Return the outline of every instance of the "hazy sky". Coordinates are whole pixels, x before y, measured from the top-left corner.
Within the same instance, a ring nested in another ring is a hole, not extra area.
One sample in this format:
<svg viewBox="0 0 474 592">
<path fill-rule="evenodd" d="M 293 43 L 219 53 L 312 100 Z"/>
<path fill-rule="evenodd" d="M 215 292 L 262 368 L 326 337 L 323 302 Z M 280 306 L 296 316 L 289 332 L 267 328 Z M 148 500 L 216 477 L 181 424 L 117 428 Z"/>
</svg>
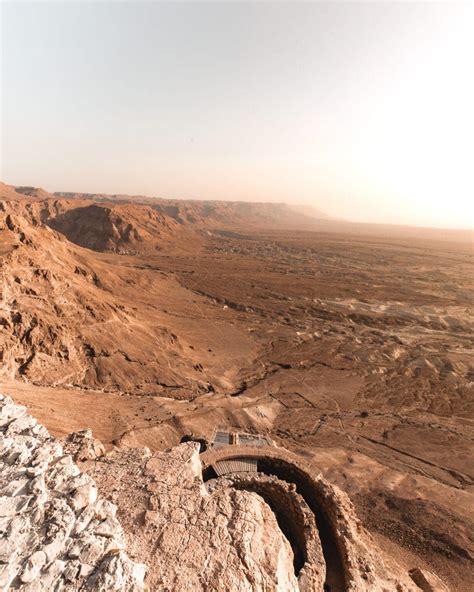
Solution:
<svg viewBox="0 0 474 592">
<path fill-rule="evenodd" d="M 474 3 L 352 2 L 301 3 L 157 2 L 2 2 L 2 130 L 1 177 L 6 183 L 39 185 L 49 190 L 146 194 L 167 197 L 277 201 L 311 204 L 330 214 L 356 220 L 467 228 L 473 222 L 474 180 Z"/>
</svg>

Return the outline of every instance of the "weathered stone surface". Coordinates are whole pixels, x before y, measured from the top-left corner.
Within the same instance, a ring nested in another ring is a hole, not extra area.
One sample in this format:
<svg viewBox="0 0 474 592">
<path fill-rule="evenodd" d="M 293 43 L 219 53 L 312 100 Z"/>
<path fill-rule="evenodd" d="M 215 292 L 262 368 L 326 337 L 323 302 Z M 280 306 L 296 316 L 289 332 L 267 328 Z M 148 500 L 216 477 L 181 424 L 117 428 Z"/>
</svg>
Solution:
<svg viewBox="0 0 474 592">
<path fill-rule="evenodd" d="M 217 462 L 235 459 L 241 457 L 262 460 L 271 476 L 273 471 L 292 482 L 302 493 L 304 500 L 314 513 L 319 533 L 325 532 L 325 555 L 327 576 L 326 583 L 330 588 L 347 592 L 414 592 L 419 590 L 413 583 L 407 572 L 388 556 L 383 554 L 361 523 L 349 498 L 344 492 L 323 478 L 321 474 L 299 457 L 284 449 L 276 447 L 225 446 L 211 449 L 201 455 L 201 459 L 205 472 Z M 299 580 L 300 592 L 322 590 L 321 581 L 315 578 L 318 570 L 317 550 L 313 561 L 306 561 Z M 277 486 L 281 489 L 281 485 L 267 476 L 259 486 L 263 495 L 262 487 L 265 483 L 267 492 L 275 495 Z M 229 482 L 238 488 L 241 479 L 235 472 L 217 479 L 217 483 Z M 253 481 L 256 485 L 263 477 L 255 473 L 245 478 L 250 489 Z M 304 569 L 312 564 L 316 567 L 316 574 L 312 573 L 309 578 Z M 279 501 L 273 496 L 272 506 Z M 297 519 L 294 508 L 293 515 Z"/>
<path fill-rule="evenodd" d="M 147 582 L 151 590 L 202 592 L 240 590 L 251 592 L 275 591 L 324 592 L 327 558 L 323 556 L 318 534 L 319 520 L 296 489 L 295 485 L 270 475 L 255 473 L 244 476 L 233 474 L 203 483 L 201 458 L 197 444 L 188 442 L 163 453 L 150 454 L 136 449 L 120 450 L 95 463 L 90 469 L 100 490 L 113 492 L 112 498 L 118 505 L 118 517 L 128 536 L 132 557 L 139 558 L 149 566 Z M 331 590 L 343 590 L 347 592 L 420 592 L 407 571 L 379 549 L 358 519 L 349 498 L 315 472 L 311 477 L 316 492 L 340 546 L 341 563 L 339 577 L 330 576 Z M 296 536 L 304 549 L 305 562 L 296 569 L 294 550 L 298 551 L 289 533 L 289 521 L 293 519 Z"/>
<path fill-rule="evenodd" d="M 273 510 L 279 524 L 284 525 L 285 535 L 289 540 L 293 550 L 299 556 L 298 563 L 303 563 L 298 567 L 297 579 L 300 592 L 310 592 L 314 590 L 322 590 L 326 579 L 326 565 L 320 538 L 314 514 L 307 505 L 303 497 L 296 492 L 295 485 L 279 479 L 275 476 L 261 473 L 234 473 L 211 481 L 208 486 L 208 491 L 213 494 L 219 490 L 232 488 L 242 491 L 254 492 L 264 499 Z"/>
<path fill-rule="evenodd" d="M 445 584 L 434 574 L 428 571 L 419 568 L 415 568 L 410 571 L 410 575 L 413 580 L 417 585 L 423 592 L 449 592 L 449 590 Z"/>
<path fill-rule="evenodd" d="M 168 452 L 152 454 L 146 449 L 117 450 L 104 457 L 98 444 L 89 445 L 94 438 L 86 431 L 69 438 L 66 449 L 77 457 L 83 472 L 55 439 L 9 399 L 0 397 L 0 591 L 19 590 L 23 592 L 137 592 L 145 589 L 145 575 L 147 590 L 169 592 L 228 592 L 322 592 L 327 589 L 358 592 L 447 592 L 447 587 L 433 574 L 419 570 L 407 572 L 379 550 L 356 516 L 352 503 L 346 495 L 283 449 L 273 448 L 267 452 L 268 458 L 293 462 L 288 475 L 268 473 L 230 474 L 203 483 L 204 454 L 199 456 L 199 445 L 192 442 L 183 443 Z M 309 479 L 304 487 L 291 480 L 298 472 Z M 336 543 L 328 555 L 327 527 Z M 338 563 L 331 562 L 331 552 L 339 556 Z"/>
<path fill-rule="evenodd" d="M 199 446 L 194 443 L 184 443 L 165 453 L 158 453 L 152 456 L 147 451 L 135 449 L 117 451 L 91 465 L 90 470 L 101 491 L 110 491 L 119 508 L 117 515 L 133 545 L 129 550 L 134 558 L 141 558 L 149 567 L 147 582 L 150 590 L 208 592 L 216 590 L 257 592 L 270 591 L 290 592 L 299 590 L 293 566 L 293 552 L 288 541 L 281 531 L 272 510 L 259 495 L 244 491 L 237 491 L 228 487 L 210 494 L 202 481 L 202 468 L 199 456 Z"/>
<path fill-rule="evenodd" d="M 175 448 L 171 453 L 154 456 L 147 464 L 147 470 L 150 477 L 151 506 L 156 510 L 146 515 L 157 536 L 157 551 L 154 563 L 155 582 L 156 589 L 205 591 L 210 590 L 236 590 L 250 592 L 269 590 L 290 592 L 299 590 L 293 567 L 293 553 L 287 540 L 280 530 L 274 514 L 261 497 L 252 493 L 230 489 L 216 490 L 211 496 L 203 486 L 198 451 L 195 444 L 188 443 Z"/>
<path fill-rule="evenodd" d="M 90 429 L 80 431 L 70 434 L 67 438 L 64 447 L 67 452 L 72 455 L 75 460 L 82 462 L 95 459 L 104 455 L 105 453 L 105 449 L 102 443 L 98 440 L 94 438 Z"/>
<path fill-rule="evenodd" d="M 45 551 L 40 550 L 32 554 L 27 561 L 20 579 L 24 583 L 30 583 L 36 580 L 40 574 L 41 570 L 45 566 L 47 558 Z"/>
<path fill-rule="evenodd" d="M 0 497 L 0 516 L 13 516 L 19 514 L 23 512 L 27 509 L 28 505 L 33 498 L 29 496 L 22 495 L 13 497 L 4 496 Z"/>
<path fill-rule="evenodd" d="M 65 455 L 60 444 L 21 407 L 14 404 L 12 399 L 0 396 L 0 591 L 19 590 L 23 592 L 98 590 L 105 592 L 118 591 L 137 592 L 144 589 L 145 567 L 132 562 L 124 552 L 125 538 L 121 527 L 115 516 L 116 508 L 107 500 L 97 500 L 97 489 L 91 477 L 81 471 L 70 456 Z M 91 582 L 95 582 L 98 587 L 91 587 Z"/>
</svg>

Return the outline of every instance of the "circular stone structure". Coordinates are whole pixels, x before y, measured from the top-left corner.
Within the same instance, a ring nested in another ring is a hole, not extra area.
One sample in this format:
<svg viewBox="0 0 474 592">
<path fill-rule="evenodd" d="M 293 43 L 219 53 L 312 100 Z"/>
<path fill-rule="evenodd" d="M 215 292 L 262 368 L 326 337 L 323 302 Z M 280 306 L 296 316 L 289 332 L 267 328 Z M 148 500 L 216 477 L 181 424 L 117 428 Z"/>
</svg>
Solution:
<svg viewBox="0 0 474 592">
<path fill-rule="evenodd" d="M 288 541 L 293 551 L 295 575 L 298 579 L 299 591 L 307 591 L 322 590 L 326 580 L 326 566 L 319 535 L 314 515 L 301 495 L 297 493 L 294 484 L 283 481 L 272 475 L 267 475 L 263 473 L 233 473 L 208 481 L 208 489 L 210 493 L 231 487 L 238 490 L 243 490 L 258 494 L 267 504 L 273 512 L 281 531 Z"/>
<path fill-rule="evenodd" d="M 274 511 L 282 531 L 287 537 L 293 549 L 295 560 L 295 572 L 298 577 L 301 590 L 316 590 L 315 583 L 325 571 L 322 587 L 329 592 L 346 592 L 359 589 L 353 586 L 359 581 L 364 568 L 364 558 L 354 542 L 354 526 L 357 531 L 357 520 L 347 496 L 329 483 L 312 467 L 295 454 L 275 446 L 253 446 L 227 445 L 212 448 L 200 455 L 205 483 L 215 479 L 230 486 L 255 492 L 263 497 Z M 310 520 L 305 509 L 309 509 L 313 515 Z"/>
</svg>

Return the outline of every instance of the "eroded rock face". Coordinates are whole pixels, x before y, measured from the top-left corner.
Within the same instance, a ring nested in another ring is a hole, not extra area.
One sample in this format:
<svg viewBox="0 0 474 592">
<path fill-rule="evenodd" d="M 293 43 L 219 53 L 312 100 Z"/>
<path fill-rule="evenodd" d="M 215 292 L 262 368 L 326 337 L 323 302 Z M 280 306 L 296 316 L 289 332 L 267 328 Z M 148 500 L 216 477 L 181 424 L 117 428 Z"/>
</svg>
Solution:
<svg viewBox="0 0 474 592">
<path fill-rule="evenodd" d="M 269 591 L 290 592 L 299 590 L 293 566 L 293 554 L 290 544 L 281 531 L 270 507 L 257 494 L 226 488 L 211 494 L 207 490 L 202 480 L 199 445 L 190 442 L 179 445 L 168 452 L 151 455 L 134 449 L 117 451 L 107 457 L 107 461 L 101 459 L 90 469 L 100 488 L 114 492 L 119 509 L 119 517 L 131 541 L 131 551 L 134 556 L 143 558 L 149 567 L 147 583 L 151 590 L 204 592 L 237 590 L 247 592 Z M 126 482 L 126 475 L 134 476 Z"/>
<path fill-rule="evenodd" d="M 72 456 L 74 460 L 83 462 L 97 459 L 105 454 L 105 449 L 102 443 L 98 440 L 94 438 L 90 429 L 86 429 L 78 432 L 73 432 L 67 437 L 63 447 L 66 452 Z"/>
<path fill-rule="evenodd" d="M 26 414 L 25 408 L 14 404 L 12 400 L 0 394 L 0 529 L 2 537 L 0 541 L 0 589 L 34 592 L 81 591 L 91 590 L 105 592 L 118 591 L 137 592 L 143 589 L 145 566 L 131 561 L 125 552 L 125 539 L 123 531 L 116 517 L 116 506 L 98 497 L 96 485 L 89 476 L 81 472 L 70 456 L 64 454 L 62 447 L 35 419 Z"/>
<path fill-rule="evenodd" d="M 434 574 L 425 570 L 419 568 L 415 568 L 410 571 L 410 575 L 413 580 L 417 585 L 423 592 L 449 592 L 448 587 Z"/>
</svg>

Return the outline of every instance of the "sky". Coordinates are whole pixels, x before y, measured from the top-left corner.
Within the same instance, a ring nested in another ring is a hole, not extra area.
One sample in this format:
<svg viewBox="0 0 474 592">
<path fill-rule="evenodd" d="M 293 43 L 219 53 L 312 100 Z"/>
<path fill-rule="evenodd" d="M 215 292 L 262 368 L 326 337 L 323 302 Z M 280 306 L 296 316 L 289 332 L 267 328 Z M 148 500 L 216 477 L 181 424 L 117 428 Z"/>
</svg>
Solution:
<svg viewBox="0 0 474 592">
<path fill-rule="evenodd" d="M 142 194 L 174 198 L 274 201 L 312 205 L 332 216 L 356 221 L 466 228 L 474 224 L 474 3 L 438 2 L 176 2 L 102 1 L 22 2 L 1 2 L 1 130 L 0 178 L 9 184 L 41 186 L 50 191 Z"/>
</svg>

